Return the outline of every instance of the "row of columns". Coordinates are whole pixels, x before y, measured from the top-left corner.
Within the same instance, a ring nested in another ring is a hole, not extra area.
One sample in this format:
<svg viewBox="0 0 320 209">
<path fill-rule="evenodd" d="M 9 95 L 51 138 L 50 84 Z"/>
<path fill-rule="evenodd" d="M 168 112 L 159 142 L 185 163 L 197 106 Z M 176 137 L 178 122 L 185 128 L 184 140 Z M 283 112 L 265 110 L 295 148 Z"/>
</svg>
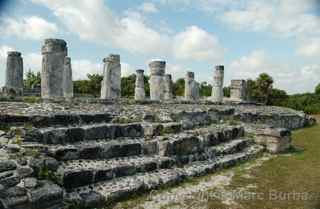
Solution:
<svg viewBox="0 0 320 209">
<path fill-rule="evenodd" d="M 41 90 L 41 97 L 44 99 L 59 99 L 63 98 L 67 100 L 73 98 L 73 91 L 72 72 L 71 59 L 68 55 L 67 43 L 63 40 L 59 39 L 46 39 L 41 49 L 42 55 Z M 103 59 L 103 79 L 101 85 L 101 99 L 108 100 L 110 99 L 115 100 L 121 98 L 121 72 L 120 55 L 112 54 Z M 150 99 L 158 101 L 161 100 L 171 100 L 173 97 L 173 87 L 172 76 L 166 73 L 166 62 L 163 60 L 153 60 L 149 63 L 150 75 Z M 17 95 L 23 95 L 23 60 L 20 52 L 13 51 L 8 53 L 7 61 L 6 80 L 4 92 L 13 92 Z M 223 98 L 224 66 L 216 66 L 214 71 L 213 80 L 214 78 L 211 100 L 214 102 L 222 102 Z M 198 82 L 196 82 L 194 72 L 187 72 L 185 79 L 185 100 L 198 100 L 200 97 L 199 91 L 200 87 Z M 144 88 L 144 70 L 136 70 L 135 94 L 134 96 L 135 100 L 144 100 L 146 96 Z M 231 98 L 241 100 L 245 98 L 245 80 L 233 80 L 231 83 Z"/>
</svg>

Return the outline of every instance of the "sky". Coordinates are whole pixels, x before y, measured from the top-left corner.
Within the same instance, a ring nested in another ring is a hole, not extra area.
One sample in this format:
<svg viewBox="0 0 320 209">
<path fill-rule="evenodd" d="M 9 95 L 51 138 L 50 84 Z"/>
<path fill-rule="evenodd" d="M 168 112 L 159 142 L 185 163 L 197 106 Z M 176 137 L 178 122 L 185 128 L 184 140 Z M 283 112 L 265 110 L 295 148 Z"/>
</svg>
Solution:
<svg viewBox="0 0 320 209">
<path fill-rule="evenodd" d="M 148 64 L 151 59 L 163 59 L 167 61 L 166 73 L 171 73 L 174 79 L 184 77 L 187 71 L 195 71 L 195 79 L 200 82 L 206 81 L 212 84 L 214 65 L 225 65 L 225 86 L 229 85 L 231 79 L 254 79 L 261 73 L 266 72 L 274 78 L 274 86 L 291 93 L 313 92 L 315 87 L 320 81 L 320 0 L 175 0 L 11 0 L 6 4 L 0 0 L 0 86 L 4 86 L 7 51 L 16 50 L 22 52 L 25 73 L 30 69 L 34 71 L 41 71 L 41 47 L 45 38 L 57 38 L 64 39 L 68 45 L 68 55 L 72 58 L 73 80 L 84 79 L 88 73 L 103 73 L 102 59 L 110 54 L 121 54 L 122 76 L 126 76 L 134 73 L 136 69 L 144 69 L 146 74 L 149 75 Z"/>
</svg>

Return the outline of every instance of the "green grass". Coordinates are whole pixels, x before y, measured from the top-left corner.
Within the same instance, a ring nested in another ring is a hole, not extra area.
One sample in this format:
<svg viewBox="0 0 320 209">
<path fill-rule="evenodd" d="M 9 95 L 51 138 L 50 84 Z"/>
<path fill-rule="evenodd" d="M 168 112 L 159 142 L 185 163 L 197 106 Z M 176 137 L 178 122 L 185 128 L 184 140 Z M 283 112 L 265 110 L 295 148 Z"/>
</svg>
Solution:
<svg viewBox="0 0 320 209">
<path fill-rule="evenodd" d="M 299 130 L 293 132 L 293 141 L 294 149 L 291 149 L 291 153 L 277 156 L 262 164 L 262 166 L 253 169 L 249 171 L 252 178 L 246 178 L 243 174 L 243 172 L 240 168 L 236 173 L 231 184 L 227 189 L 231 191 L 236 190 L 240 188 L 244 188 L 249 185 L 255 185 L 256 188 L 247 190 L 250 192 L 261 195 L 261 198 L 255 198 L 252 200 L 240 200 L 238 208 L 253 209 L 257 209 L 261 208 L 272 209 L 276 208 L 283 209 L 320 209 L 320 124 L 312 127 Z M 229 206 L 223 205 L 217 200 L 212 200 L 208 202 L 208 208 L 230 208 Z M 286 197 L 282 196 L 283 199 L 278 199 L 276 200 L 271 198 L 275 194 L 280 194 L 280 192 L 283 194 L 292 196 Z M 319 115 L 317 120 L 319 121 L 320 117 Z M 293 192 L 296 192 L 295 197 Z"/>
</svg>

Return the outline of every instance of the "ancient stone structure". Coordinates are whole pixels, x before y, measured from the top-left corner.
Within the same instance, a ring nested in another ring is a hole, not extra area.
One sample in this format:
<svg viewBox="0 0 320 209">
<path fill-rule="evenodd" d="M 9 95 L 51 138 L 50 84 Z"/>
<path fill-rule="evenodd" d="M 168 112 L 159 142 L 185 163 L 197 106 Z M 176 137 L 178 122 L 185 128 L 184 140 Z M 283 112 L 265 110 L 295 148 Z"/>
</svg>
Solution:
<svg viewBox="0 0 320 209">
<path fill-rule="evenodd" d="M 186 73 L 185 82 L 185 100 L 198 100 L 199 98 L 199 85 L 194 79 L 194 72 L 188 72 Z"/>
<path fill-rule="evenodd" d="M 164 78 L 165 72 L 166 62 L 162 60 L 153 60 L 149 63 L 150 73 L 150 81 L 149 79 L 150 85 L 150 99 L 156 101 L 158 101 L 164 99 Z"/>
<path fill-rule="evenodd" d="M 65 99 L 70 100 L 72 97 L 73 99 L 73 86 L 72 75 L 71 58 L 69 57 L 65 57 L 64 67 L 63 84 L 63 95 Z"/>
<path fill-rule="evenodd" d="M 7 102 L 0 104 L 0 125 L 6 124 L 11 127 L 9 131 L 0 131 L 0 209 L 47 209 L 78 208 L 105 208 L 106 204 L 120 201 L 131 195 L 152 190 L 166 186 L 178 184 L 185 180 L 195 176 L 201 176 L 227 168 L 260 156 L 266 150 L 273 153 L 287 149 L 290 145 L 290 129 L 303 127 L 314 123 L 314 119 L 303 113 L 286 108 L 258 105 L 215 105 L 200 101 L 193 104 L 185 104 L 178 102 L 164 103 L 160 105 L 156 103 L 145 104 L 120 103 L 107 105 L 99 103 L 76 103 L 72 105 L 61 103 L 44 104 Z M 42 180 L 48 176 L 53 178 Z M 20 143 L 14 142 L 21 138 Z"/>
<path fill-rule="evenodd" d="M 106 100 L 116 100 L 120 98 L 121 98 L 121 72 L 120 55 L 110 54 L 109 57 L 104 58 L 103 60 L 104 64 L 102 85 L 101 90 L 101 99 Z"/>
<path fill-rule="evenodd" d="M 135 100 L 145 100 L 145 96 L 144 81 L 144 70 L 139 69 L 139 70 L 136 71 L 136 75 L 135 88 Z"/>
<path fill-rule="evenodd" d="M 236 101 L 241 101 L 246 100 L 246 81 L 244 80 L 231 80 L 230 93 L 230 99 Z"/>
<path fill-rule="evenodd" d="M 172 78 L 171 74 L 165 74 L 164 79 L 164 100 L 169 100 L 173 99 L 173 85 Z"/>
<path fill-rule="evenodd" d="M 216 66 L 215 69 L 213 79 L 214 80 L 213 84 L 211 100 L 214 102 L 219 102 L 219 103 L 223 101 L 223 91 L 224 73 L 224 66 Z"/>
<path fill-rule="evenodd" d="M 23 95 L 23 60 L 21 56 L 21 53 L 16 51 L 10 51 L 9 53 L 8 51 L 6 70 L 6 74 L 5 85 L 3 89 L 3 93 L 6 95 L 11 96 L 19 96 Z"/>
<path fill-rule="evenodd" d="M 46 39 L 42 48 L 42 62 L 41 85 L 41 95 L 43 99 L 61 99 L 64 97 L 63 92 L 63 80 L 65 64 L 65 58 L 67 55 L 67 44 L 64 40 L 58 39 Z"/>
</svg>

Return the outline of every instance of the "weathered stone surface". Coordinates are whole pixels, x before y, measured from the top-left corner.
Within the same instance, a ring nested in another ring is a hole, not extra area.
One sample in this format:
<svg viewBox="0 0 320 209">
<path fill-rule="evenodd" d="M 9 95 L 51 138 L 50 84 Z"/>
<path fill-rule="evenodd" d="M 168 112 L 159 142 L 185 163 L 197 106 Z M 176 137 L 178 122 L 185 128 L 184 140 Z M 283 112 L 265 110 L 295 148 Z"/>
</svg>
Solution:
<svg viewBox="0 0 320 209">
<path fill-rule="evenodd" d="M 291 137 L 291 133 L 288 129 L 278 128 L 267 128 L 263 129 L 258 129 L 256 133 L 256 138 L 255 136 L 254 141 L 258 144 L 264 145 L 265 146 L 267 151 L 274 154 L 283 152 L 287 150 L 291 147 L 291 141 L 292 141 Z"/>
<path fill-rule="evenodd" d="M 200 96 L 199 95 L 199 83 L 197 83 L 194 79 L 194 73 L 192 72 L 187 72 L 185 79 L 185 100 L 198 100 Z"/>
<path fill-rule="evenodd" d="M 64 63 L 63 80 L 63 95 L 65 99 L 70 100 L 72 97 L 73 99 L 73 86 L 72 75 L 71 58 L 69 57 L 65 57 Z"/>
<path fill-rule="evenodd" d="M 4 94 L 10 96 L 22 96 L 23 94 L 23 60 L 20 52 L 13 51 L 9 51 L 11 52 L 8 52 L 6 69 L 6 73 L 5 86 L 3 89 Z"/>
<path fill-rule="evenodd" d="M 244 80 L 231 80 L 230 93 L 230 99 L 236 101 L 242 101 L 247 99 L 246 96 L 246 81 Z"/>
<path fill-rule="evenodd" d="M 135 88 L 135 100 L 145 100 L 145 96 L 144 81 L 144 70 L 139 69 L 139 70 L 136 71 L 136 75 Z"/>
<path fill-rule="evenodd" d="M 10 160 L 3 160 L 5 161 L 0 161 L 0 172 L 8 171 L 13 170 L 15 170 L 17 167 L 16 163 L 14 161 Z"/>
<path fill-rule="evenodd" d="M 173 83 L 171 74 L 165 74 L 164 79 L 164 100 L 172 100 L 173 98 Z"/>
<path fill-rule="evenodd" d="M 65 58 L 67 55 L 67 45 L 65 41 L 60 39 L 46 39 L 42 48 L 42 56 L 43 54 L 42 62 L 41 85 L 41 97 L 44 99 L 59 99 L 63 98 L 63 86 L 64 66 Z"/>
<path fill-rule="evenodd" d="M 166 62 L 162 60 L 154 60 L 149 63 L 150 73 L 150 81 L 149 79 L 150 87 L 150 99 L 156 101 L 162 100 L 164 97 L 164 78 L 165 72 Z"/>
<path fill-rule="evenodd" d="M 120 55 L 116 55 L 112 54 L 108 57 L 103 59 L 104 65 L 103 74 L 103 78 L 101 86 L 101 99 L 108 100 L 116 100 L 120 98 L 121 96 L 121 72 Z"/>
<path fill-rule="evenodd" d="M 212 92 L 211 101 L 215 102 L 219 102 L 219 103 L 223 101 L 223 91 L 224 73 L 224 66 L 216 66 L 215 69 L 213 79 L 214 80 L 213 85 Z"/>
</svg>

